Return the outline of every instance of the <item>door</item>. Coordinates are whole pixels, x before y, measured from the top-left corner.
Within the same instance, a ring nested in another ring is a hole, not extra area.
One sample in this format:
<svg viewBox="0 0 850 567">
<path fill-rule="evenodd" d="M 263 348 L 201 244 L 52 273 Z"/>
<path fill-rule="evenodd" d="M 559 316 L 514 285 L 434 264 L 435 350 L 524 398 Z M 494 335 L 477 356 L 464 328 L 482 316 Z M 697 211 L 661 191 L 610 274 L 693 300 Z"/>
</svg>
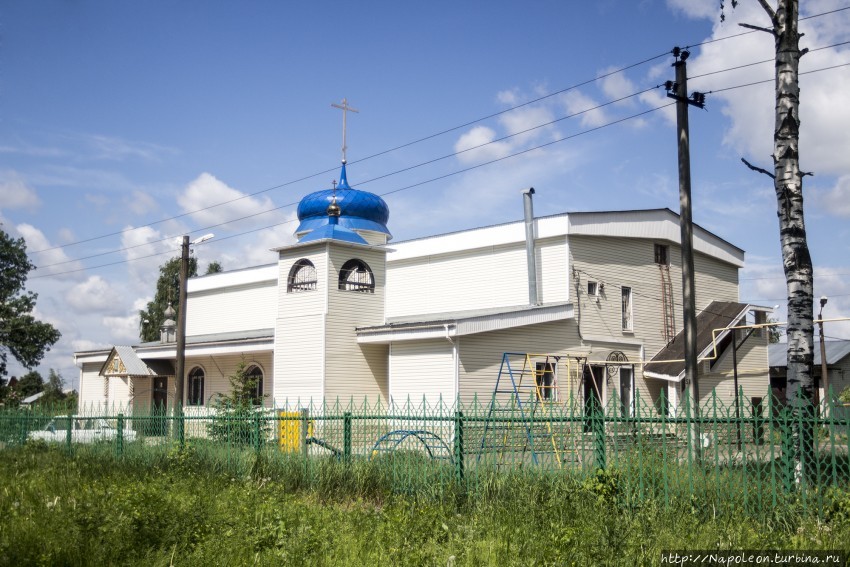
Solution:
<svg viewBox="0 0 850 567">
<path fill-rule="evenodd" d="M 585 365 L 583 373 L 583 381 L 584 413 L 585 417 L 584 428 L 585 432 L 591 431 L 590 416 L 601 413 L 603 400 L 602 399 L 603 375 L 605 371 L 604 367 L 597 366 Z"/>
<path fill-rule="evenodd" d="M 153 384 L 152 393 L 151 416 L 146 429 L 146 434 L 152 436 L 162 436 L 166 434 L 167 430 L 166 413 L 167 415 L 168 380 L 168 376 L 154 376 L 152 379 Z"/>
</svg>

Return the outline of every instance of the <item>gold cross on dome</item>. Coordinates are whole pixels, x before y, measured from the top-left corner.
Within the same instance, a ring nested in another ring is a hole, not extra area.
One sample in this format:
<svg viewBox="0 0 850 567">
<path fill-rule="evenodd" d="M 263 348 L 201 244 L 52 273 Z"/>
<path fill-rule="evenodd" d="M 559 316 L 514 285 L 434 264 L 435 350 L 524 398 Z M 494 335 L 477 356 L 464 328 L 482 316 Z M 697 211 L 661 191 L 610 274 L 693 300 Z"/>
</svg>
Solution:
<svg viewBox="0 0 850 567">
<path fill-rule="evenodd" d="M 342 155 L 342 162 L 346 164 L 346 152 L 347 148 L 346 141 L 346 132 L 347 112 L 352 111 L 350 112 L 359 113 L 358 110 L 348 105 L 347 99 L 343 98 L 341 104 L 332 103 L 331 106 L 335 108 L 341 109 L 343 112 L 343 132 Z"/>
</svg>

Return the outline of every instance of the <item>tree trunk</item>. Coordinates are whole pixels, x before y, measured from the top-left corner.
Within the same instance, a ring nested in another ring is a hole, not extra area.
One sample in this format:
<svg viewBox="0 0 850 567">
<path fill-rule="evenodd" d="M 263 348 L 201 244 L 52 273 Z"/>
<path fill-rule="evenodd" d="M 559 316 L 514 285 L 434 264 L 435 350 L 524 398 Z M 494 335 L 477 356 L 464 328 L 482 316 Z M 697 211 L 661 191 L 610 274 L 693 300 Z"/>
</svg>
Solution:
<svg viewBox="0 0 850 567">
<path fill-rule="evenodd" d="M 776 12 L 772 14 L 765 1 L 760 1 L 772 18 L 776 44 L 775 74 L 776 96 L 774 145 L 774 178 L 778 209 L 780 239 L 788 298 L 787 352 L 787 401 L 795 417 L 795 423 L 806 425 L 795 428 L 795 458 L 799 479 L 806 476 L 812 449 L 812 426 L 805 421 L 812 415 L 813 383 L 812 369 L 814 346 L 813 319 L 813 266 L 807 243 L 804 220 L 802 184 L 804 174 L 799 168 L 799 91 L 798 72 L 800 56 L 798 25 L 798 0 L 780 0 Z"/>
</svg>

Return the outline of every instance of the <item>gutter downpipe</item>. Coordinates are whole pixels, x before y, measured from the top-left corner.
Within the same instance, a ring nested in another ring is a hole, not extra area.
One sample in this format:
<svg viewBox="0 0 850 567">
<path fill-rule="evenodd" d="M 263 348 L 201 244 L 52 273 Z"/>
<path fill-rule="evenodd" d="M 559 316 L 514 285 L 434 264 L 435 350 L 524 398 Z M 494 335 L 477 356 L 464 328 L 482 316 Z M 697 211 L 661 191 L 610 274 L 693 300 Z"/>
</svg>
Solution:
<svg viewBox="0 0 850 567">
<path fill-rule="evenodd" d="M 522 191 L 523 198 L 525 231 L 528 275 L 529 305 L 539 305 L 539 299 L 537 286 L 536 267 L 533 206 L 532 197 L 535 192 L 533 187 L 526 190 Z"/>
</svg>

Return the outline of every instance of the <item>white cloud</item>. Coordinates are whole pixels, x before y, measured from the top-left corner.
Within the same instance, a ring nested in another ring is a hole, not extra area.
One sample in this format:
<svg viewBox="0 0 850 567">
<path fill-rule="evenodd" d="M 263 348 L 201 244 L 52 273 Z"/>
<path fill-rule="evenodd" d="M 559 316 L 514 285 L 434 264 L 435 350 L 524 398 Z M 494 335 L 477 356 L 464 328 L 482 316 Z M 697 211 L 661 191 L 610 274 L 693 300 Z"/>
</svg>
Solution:
<svg viewBox="0 0 850 567">
<path fill-rule="evenodd" d="M 530 105 L 512 111 L 499 116 L 499 122 L 503 127 L 507 135 L 512 135 L 522 132 L 527 132 L 510 138 L 508 143 L 515 147 L 529 143 L 542 137 L 548 132 L 554 132 L 554 125 L 541 126 L 553 121 L 555 117 L 551 109 L 542 105 Z"/>
<path fill-rule="evenodd" d="M 765 80 L 763 84 L 709 94 L 707 107 L 713 110 L 719 107 L 728 120 L 724 143 L 757 165 L 770 166 L 773 147 L 775 93 L 773 85 L 774 67 L 774 42 L 767 33 L 755 32 L 731 39 L 705 44 L 688 59 L 690 76 L 733 68 L 748 63 L 763 61 L 767 63 L 712 75 L 689 81 L 690 90 L 710 91 L 739 86 Z M 850 108 L 845 103 L 845 94 L 850 88 L 850 74 L 838 69 L 808 74 L 804 73 L 846 62 L 850 51 L 846 47 L 819 49 L 830 44 L 850 27 L 850 10 L 799 22 L 801 30 L 807 35 L 801 40 L 801 48 L 818 49 L 805 55 L 800 62 L 801 105 L 800 110 L 801 129 L 800 152 L 802 169 L 821 175 L 846 174 L 846 148 L 850 146 Z M 727 21 L 723 24 L 715 23 L 711 38 L 716 39 L 739 33 L 738 23 L 743 22 L 761 26 L 770 26 L 767 16 L 756 2 L 741 2 L 736 10 L 726 9 Z M 809 11 L 826 10 L 838 5 L 833 2 L 823 2 L 816 7 L 808 6 Z"/>
<path fill-rule="evenodd" d="M 454 146 L 454 152 L 463 152 L 457 156 L 460 161 L 464 163 L 475 163 L 499 158 L 508 155 L 511 150 L 510 144 L 506 141 L 500 142 L 493 142 L 497 137 L 496 132 L 491 128 L 484 126 L 476 126 L 471 129 L 460 136 Z"/>
<path fill-rule="evenodd" d="M 72 259 L 64 252 L 63 248 L 54 246 L 38 228 L 26 223 L 16 225 L 17 232 L 25 239 L 30 256 L 34 258 L 37 269 L 31 272 L 31 277 L 36 276 L 53 275 L 65 279 L 77 280 L 83 277 L 82 273 L 78 271 L 83 267 L 81 262 Z"/>
<path fill-rule="evenodd" d="M 99 275 L 93 275 L 83 282 L 79 283 L 70 289 L 65 296 L 67 304 L 79 314 L 100 313 L 112 313 L 122 310 L 120 295 L 112 286 Z"/>
<path fill-rule="evenodd" d="M 599 85 L 602 91 L 611 99 L 617 99 L 629 96 L 636 92 L 637 89 L 632 81 L 626 77 L 624 72 L 611 73 L 617 69 L 614 66 L 600 71 L 599 75 L 607 75 L 599 80 Z M 621 102 L 621 104 L 630 104 L 630 99 Z"/>
<path fill-rule="evenodd" d="M 159 275 L 158 267 L 170 257 L 179 256 L 179 241 L 171 238 L 163 240 L 165 236 L 152 227 L 144 226 L 136 228 L 128 225 L 121 234 L 121 247 L 125 249 L 123 253 L 127 262 L 128 275 L 130 282 L 136 286 L 146 289 L 154 289 Z"/>
<path fill-rule="evenodd" d="M 608 122 L 608 118 L 602 108 L 596 108 L 599 103 L 590 97 L 577 90 L 572 90 L 561 95 L 560 100 L 566 110 L 570 114 L 578 114 L 581 125 L 586 128 L 591 128 L 601 126 Z"/>
<path fill-rule="evenodd" d="M 266 224 L 274 218 L 274 213 L 260 214 L 276 207 L 267 196 L 257 197 L 252 197 L 240 191 L 230 187 L 209 173 L 204 172 L 186 186 L 183 192 L 178 195 L 177 201 L 182 210 L 187 213 L 192 212 L 191 218 L 200 224 L 211 225 L 230 222 L 243 217 L 251 217 L 254 225 Z"/>
<path fill-rule="evenodd" d="M 688 17 L 696 19 L 700 18 L 715 19 L 719 19 L 720 15 L 718 4 L 711 2 L 688 0 L 667 0 L 667 3 L 674 11 L 682 13 Z M 727 4 L 727 13 L 732 7 L 728 6 L 731 2 L 731 0 Z"/>
<path fill-rule="evenodd" d="M 86 339 L 78 339 L 70 341 L 70 344 L 74 352 L 97 350 L 108 348 L 111 346 L 109 343 L 94 341 Z"/>
<path fill-rule="evenodd" d="M 509 90 L 501 91 L 497 94 L 497 101 L 502 104 L 506 106 L 516 106 L 519 102 L 518 93 L 518 89 L 513 89 Z"/>
<path fill-rule="evenodd" d="M 131 198 L 126 200 L 127 207 L 134 213 L 138 215 L 142 215 L 156 210 L 160 207 L 150 194 L 142 191 L 133 191 Z"/>
<path fill-rule="evenodd" d="M 33 210 L 38 207 L 41 203 L 35 190 L 28 186 L 26 182 L 15 172 L 4 172 L 1 174 L 4 179 L 0 179 L 0 207 L 7 209 L 26 209 Z"/>
<path fill-rule="evenodd" d="M 141 159 L 147 161 L 158 161 L 164 156 L 177 154 L 175 149 L 147 142 L 131 141 L 111 136 L 101 135 L 77 134 L 76 136 L 86 145 L 92 149 L 86 154 L 97 159 L 104 160 L 123 161 L 127 159 Z"/>
<path fill-rule="evenodd" d="M 835 185 L 832 189 L 822 192 L 815 192 L 813 202 L 827 214 L 842 217 L 850 217 L 850 175 L 845 175 L 838 178 Z"/>
<path fill-rule="evenodd" d="M 128 343 L 126 344 L 137 343 L 139 340 L 139 316 L 137 312 L 124 317 L 112 316 L 103 317 L 102 322 L 104 326 L 108 329 L 110 339 L 116 344 Z"/>
</svg>

